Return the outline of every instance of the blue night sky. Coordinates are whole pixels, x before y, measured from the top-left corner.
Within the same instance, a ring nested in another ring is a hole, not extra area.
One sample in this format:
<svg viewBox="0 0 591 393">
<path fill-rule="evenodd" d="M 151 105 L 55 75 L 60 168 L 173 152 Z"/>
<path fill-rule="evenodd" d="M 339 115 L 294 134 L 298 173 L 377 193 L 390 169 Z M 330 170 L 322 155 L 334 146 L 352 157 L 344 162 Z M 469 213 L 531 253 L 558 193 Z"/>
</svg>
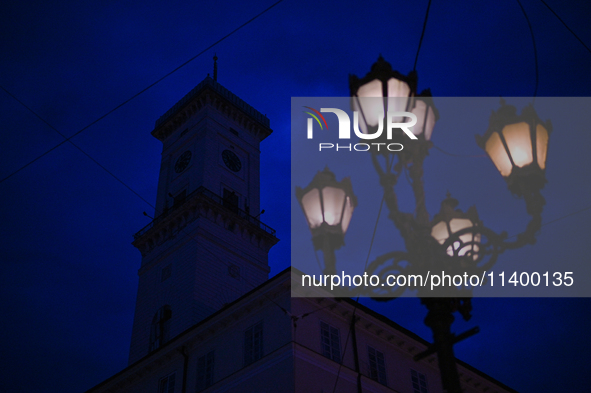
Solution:
<svg viewBox="0 0 591 393">
<path fill-rule="evenodd" d="M 220 83 L 270 118 L 274 133 L 261 144 L 261 207 L 267 210 L 261 219 L 276 230 L 281 241 L 270 252 L 272 275 L 290 266 L 290 97 L 348 96 L 348 74 L 365 75 L 380 54 L 405 75 L 412 69 L 428 1 L 284 1 L 151 88 L 72 138 L 73 142 L 134 191 L 140 198 L 77 149 L 67 142 L 1 183 L 0 300 L 5 320 L 0 326 L 0 390 L 10 392 L 81 392 L 126 367 L 141 254 L 131 245 L 132 235 L 151 221 L 142 212 L 152 215 L 155 200 L 162 144 L 150 135 L 157 119 L 212 71 L 212 57 L 217 51 Z M 259 0 L 248 2 L 56 2 L 4 1 L 0 15 L 0 84 L 65 136 L 71 136 L 207 48 L 274 3 Z M 586 391 L 591 383 L 589 368 L 591 305 L 589 299 L 520 299 L 474 299 L 473 320 L 454 324 L 456 333 L 480 325 L 481 332 L 456 346 L 456 356 L 521 392 Z M 435 96 L 532 96 L 535 85 L 534 53 L 529 29 L 517 1 L 433 1 L 418 64 L 419 90 L 430 87 Z M 427 159 L 425 181 L 429 208 L 433 215 L 448 188 L 460 201 L 462 209 L 476 203 L 482 220 L 514 234 L 527 220 L 522 201 L 514 201 L 492 164 L 485 158 L 447 156 L 434 149 Z M 539 0 L 522 0 L 536 38 L 539 68 L 538 96 L 587 96 L 591 95 L 591 55 Z M 591 163 L 587 150 L 591 140 L 587 129 L 554 129 L 548 156 L 545 223 L 588 207 L 591 195 Z M 0 91 L 1 131 L 0 178 L 6 177 L 65 139 L 4 91 Z M 576 258 L 589 264 L 591 210 L 585 210 L 543 227 L 538 244 L 502 256 L 503 264 L 552 257 L 559 268 L 561 259 Z M 430 341 L 430 332 L 422 323 L 426 312 L 417 299 L 398 299 L 387 304 L 365 303 Z M 587 1 L 546 1 L 583 41 L 591 46 L 590 9 Z M 435 127 L 433 142 L 442 150 L 461 155 L 482 155 L 473 137 L 484 130 L 460 129 L 441 135 Z M 411 206 L 411 200 L 404 193 L 400 205 Z"/>
</svg>

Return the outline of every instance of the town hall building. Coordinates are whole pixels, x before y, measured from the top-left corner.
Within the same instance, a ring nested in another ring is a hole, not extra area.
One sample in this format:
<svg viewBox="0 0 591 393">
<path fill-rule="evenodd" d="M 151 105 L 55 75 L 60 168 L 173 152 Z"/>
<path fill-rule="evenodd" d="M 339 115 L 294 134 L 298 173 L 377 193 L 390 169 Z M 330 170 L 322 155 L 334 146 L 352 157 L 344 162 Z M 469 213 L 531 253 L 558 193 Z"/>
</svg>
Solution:
<svg viewBox="0 0 591 393">
<path fill-rule="evenodd" d="M 366 392 L 443 393 L 435 354 L 416 363 L 412 357 L 429 347 L 427 342 L 389 319 L 349 299 L 291 297 L 291 272 L 289 268 L 269 279 L 268 251 L 278 242 L 274 230 L 259 220 L 260 143 L 272 133 L 269 119 L 218 83 L 215 77 L 207 77 L 156 121 L 152 135 L 163 143 L 163 147 L 154 220 L 135 235 L 133 243 L 142 256 L 128 367 L 89 390 L 88 393 L 175 393 L 216 392 L 249 393 L 276 392 L 295 393 Z M 465 393 L 498 393 L 515 391 L 458 359 L 462 388 Z"/>
</svg>

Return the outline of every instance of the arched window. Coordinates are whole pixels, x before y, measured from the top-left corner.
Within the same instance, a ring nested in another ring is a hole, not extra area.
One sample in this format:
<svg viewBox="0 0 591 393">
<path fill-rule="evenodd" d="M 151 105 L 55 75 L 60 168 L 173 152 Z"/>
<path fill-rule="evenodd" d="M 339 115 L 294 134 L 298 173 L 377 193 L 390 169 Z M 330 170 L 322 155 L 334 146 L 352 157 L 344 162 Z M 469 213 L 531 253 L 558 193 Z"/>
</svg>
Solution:
<svg viewBox="0 0 591 393">
<path fill-rule="evenodd" d="M 172 316 L 172 312 L 170 306 L 166 305 L 159 309 L 152 320 L 150 336 L 150 346 L 149 351 L 151 352 L 161 347 L 164 343 L 168 341 L 169 337 L 170 329 L 170 320 Z"/>
</svg>

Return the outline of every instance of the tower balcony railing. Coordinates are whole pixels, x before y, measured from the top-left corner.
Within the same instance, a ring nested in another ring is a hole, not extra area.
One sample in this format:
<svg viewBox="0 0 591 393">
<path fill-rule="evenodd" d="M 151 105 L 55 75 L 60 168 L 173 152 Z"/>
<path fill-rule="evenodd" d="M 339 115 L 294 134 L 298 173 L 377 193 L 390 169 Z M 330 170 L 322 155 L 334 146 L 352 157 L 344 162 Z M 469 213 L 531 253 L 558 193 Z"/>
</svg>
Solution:
<svg viewBox="0 0 591 393">
<path fill-rule="evenodd" d="M 149 224 L 144 227 L 134 235 L 134 239 L 138 239 L 142 236 L 149 230 L 183 205 L 189 201 L 199 196 L 201 197 L 205 197 L 214 203 L 237 214 L 240 218 L 261 229 L 273 236 L 276 234 L 276 230 L 261 222 L 258 218 L 251 215 L 234 204 L 204 187 L 202 185 L 181 200 L 176 200 L 174 205 L 165 209 L 161 214 L 153 219 Z"/>
</svg>

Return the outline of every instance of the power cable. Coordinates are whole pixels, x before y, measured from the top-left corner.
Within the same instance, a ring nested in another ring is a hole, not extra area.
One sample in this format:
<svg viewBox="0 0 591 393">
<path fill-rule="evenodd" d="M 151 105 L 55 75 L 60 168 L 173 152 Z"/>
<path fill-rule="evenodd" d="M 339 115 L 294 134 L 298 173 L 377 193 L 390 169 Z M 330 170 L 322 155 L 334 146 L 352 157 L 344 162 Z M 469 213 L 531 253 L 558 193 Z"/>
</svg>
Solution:
<svg viewBox="0 0 591 393">
<path fill-rule="evenodd" d="M 381 201 L 373 231 L 372 236 L 365 263 L 364 272 L 367 268 L 367 266 L 373 245 L 378 226 L 381 213 L 385 199 L 385 194 L 384 194 Z M 340 373 L 342 368 L 342 360 L 339 365 L 335 382 L 332 393 L 335 393 L 338 383 L 340 377 Z M 349 325 L 348 331 L 342 356 L 344 357 L 346 353 L 352 325 Z M 356 318 L 355 317 L 360 296 L 358 295 L 355 301 L 354 310 L 353 308 L 352 318 Z M 390 164 L 390 172 L 394 163 L 394 159 Z"/>
<path fill-rule="evenodd" d="M 541 227 L 554 223 L 569 217 L 583 212 L 588 210 L 591 209 L 591 205 L 571 213 L 565 215 L 555 219 L 541 224 Z"/>
<path fill-rule="evenodd" d="M 0 88 L 50 128 L 64 138 L 64 140 L 23 166 L 2 179 L 0 184 L 57 148 L 67 142 L 68 142 L 81 152 L 116 180 L 128 189 L 149 206 L 154 209 L 157 215 L 161 213 L 157 211 L 155 207 L 137 192 L 99 162 L 72 141 L 71 139 L 98 122 L 132 100 L 177 71 L 238 31 L 258 18 L 283 1 L 279 0 L 211 45 L 168 73 L 117 106 L 92 122 L 69 137 L 66 136 L 31 108 L 1 85 Z M 264 294 L 272 303 L 277 305 L 282 311 L 289 315 L 288 311 Z M 229 266 L 220 260 L 207 248 L 202 248 L 211 253 L 220 263 Z M 243 277 L 244 281 L 253 288 L 256 286 Z M 198 241 L 188 234 L 183 228 L 182 230 L 196 242 Z"/>
<path fill-rule="evenodd" d="M 542 223 L 539 227 L 543 227 L 557 222 L 569 217 L 573 216 L 591 209 L 591 205 L 588 206 L 578 210 L 559 217 L 550 221 Z M 510 236 L 507 239 L 517 238 L 518 234 Z"/>
<path fill-rule="evenodd" d="M 163 80 L 171 75 L 197 58 L 207 51 L 231 36 L 270 10 L 283 1 L 284 0 L 279 0 L 249 20 L 233 30 L 188 60 L 160 78 L 121 103 L 92 122 L 61 142 L 54 146 L 23 166 L 9 174 L 9 175 L 0 180 L 0 183 L 4 183 L 3 182 L 27 167 L 76 136 L 117 110 Z M 0 86 L 1 90 L 7 91 L 4 87 Z"/>
<path fill-rule="evenodd" d="M 538 86 L 539 82 L 539 74 L 538 59 L 537 48 L 534 34 L 532 26 L 528 16 L 520 0 L 516 0 L 527 22 L 530 32 L 532 40 L 534 54 L 535 72 L 535 86 L 533 96 L 534 102 L 537 95 Z"/>
<path fill-rule="evenodd" d="M 423 26 L 417 51 L 413 68 L 413 71 L 416 71 L 416 67 L 418 60 L 421 47 L 425 32 L 427 24 L 428 17 L 431 4 L 431 0 L 429 0 L 427 8 Z"/>
<path fill-rule="evenodd" d="M 128 185 L 90 155 L 68 138 L 56 128 L 38 114 L 31 108 L 3 87 L 1 85 L 0 88 L 3 90 L 15 100 L 33 114 L 46 125 L 65 139 L 62 143 L 67 141 L 91 160 L 129 190 L 156 211 L 156 213 L 160 214 L 154 206 Z M 291 313 L 264 293 L 263 296 L 277 306 L 288 316 L 292 317 Z M 228 267 L 232 266 L 222 261 L 209 249 L 201 245 L 201 249 L 203 249 L 210 253 L 218 263 L 225 265 Z M 248 280 L 245 275 L 242 278 L 246 284 L 253 288 L 257 287 L 259 285 L 255 285 Z M 199 245 L 199 242 L 184 229 L 183 227 L 181 230 Z M 228 293 L 224 293 L 224 298 L 231 298 Z M 144 213 L 144 215 L 154 220 L 154 217 L 150 217 L 148 214 Z"/>
<path fill-rule="evenodd" d="M 111 176 L 134 194 L 149 206 L 155 209 L 155 207 L 137 192 L 122 180 L 109 170 L 80 147 L 73 142 L 70 138 L 68 138 L 56 128 L 38 114 L 31 108 L 6 89 L 0 85 L 0 88 L 10 96 L 34 115 L 45 124 L 65 139 L 59 144 L 54 147 L 50 151 L 56 148 L 62 144 L 68 142 L 77 149 L 101 168 Z M 6 179 L 19 171 L 25 167 L 18 170 L 1 181 L 7 180 Z M 47 152 L 33 161 L 31 163 L 42 157 L 43 155 L 47 154 Z"/>
<path fill-rule="evenodd" d="M 591 48 L 589 48 L 575 32 L 562 20 L 559 16 L 544 0 L 540 0 L 552 13 L 564 26 L 585 48 L 590 54 L 591 52 Z"/>
</svg>

